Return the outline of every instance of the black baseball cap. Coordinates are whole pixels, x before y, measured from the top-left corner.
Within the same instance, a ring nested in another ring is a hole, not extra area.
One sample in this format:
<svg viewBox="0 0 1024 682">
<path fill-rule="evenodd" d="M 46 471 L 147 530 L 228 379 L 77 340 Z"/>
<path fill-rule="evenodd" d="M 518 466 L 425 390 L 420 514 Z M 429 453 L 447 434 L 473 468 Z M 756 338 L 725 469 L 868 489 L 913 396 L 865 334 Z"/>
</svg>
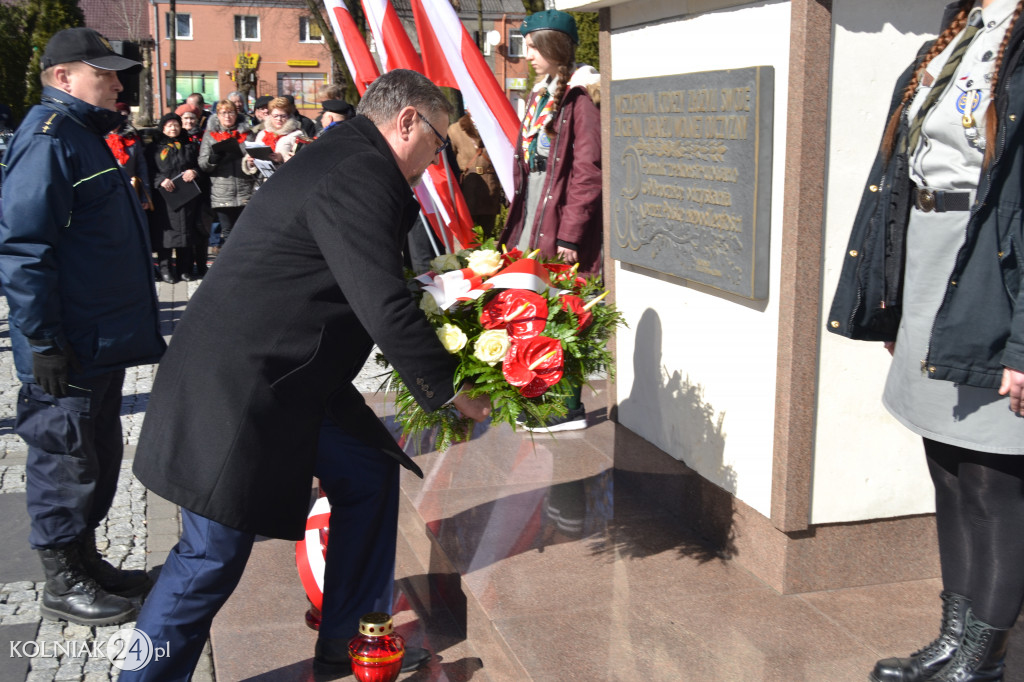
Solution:
<svg viewBox="0 0 1024 682">
<path fill-rule="evenodd" d="M 62 30 L 52 36 L 46 46 L 41 64 L 44 69 L 60 64 L 80 61 L 99 69 L 117 71 L 142 67 L 141 63 L 121 56 L 114 52 L 109 42 L 95 30 L 84 27 L 76 27 Z"/>
<path fill-rule="evenodd" d="M 256 99 L 254 105 L 254 109 L 259 109 L 268 107 L 269 103 L 275 98 L 265 95 Z"/>
</svg>

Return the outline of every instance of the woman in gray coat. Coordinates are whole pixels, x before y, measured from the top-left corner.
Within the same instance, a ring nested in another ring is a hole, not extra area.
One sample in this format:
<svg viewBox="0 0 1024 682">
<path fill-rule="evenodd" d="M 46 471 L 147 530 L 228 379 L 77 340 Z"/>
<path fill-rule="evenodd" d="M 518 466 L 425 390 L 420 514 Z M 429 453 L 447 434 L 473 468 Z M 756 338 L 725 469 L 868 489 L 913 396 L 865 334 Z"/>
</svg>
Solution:
<svg viewBox="0 0 1024 682">
<path fill-rule="evenodd" d="M 239 116 L 234 104 L 227 100 L 221 100 L 216 107 L 216 126 L 213 120 L 202 140 L 199 156 L 199 167 L 211 177 L 211 206 L 220 225 L 222 244 L 226 241 L 236 221 L 253 193 L 256 169 L 252 159 L 245 153 L 245 144 L 248 134 L 248 126 Z M 230 139 L 236 140 L 239 146 L 239 154 L 214 147 Z"/>
</svg>

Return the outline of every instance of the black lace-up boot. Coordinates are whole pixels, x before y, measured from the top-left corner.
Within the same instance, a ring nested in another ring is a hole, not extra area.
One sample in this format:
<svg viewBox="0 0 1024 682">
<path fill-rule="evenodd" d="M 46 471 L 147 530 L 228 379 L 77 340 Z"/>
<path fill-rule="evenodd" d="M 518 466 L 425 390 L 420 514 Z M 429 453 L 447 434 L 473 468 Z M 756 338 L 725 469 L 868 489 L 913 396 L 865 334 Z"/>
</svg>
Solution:
<svg viewBox="0 0 1024 682">
<path fill-rule="evenodd" d="M 120 624 L 135 617 L 135 609 L 131 602 L 121 597 L 107 593 L 87 574 L 82 563 L 78 543 L 73 543 L 61 547 L 39 550 L 46 577 L 46 581 L 40 611 L 43 616 L 52 619 L 61 619 L 88 626 Z"/>
<path fill-rule="evenodd" d="M 86 531 L 80 538 L 79 544 L 80 554 L 83 566 L 89 577 L 96 581 L 103 590 L 114 595 L 131 598 L 147 594 L 151 588 L 153 583 L 143 570 L 119 570 L 103 559 L 96 547 L 95 531 Z"/>
<path fill-rule="evenodd" d="M 971 600 L 961 595 L 945 591 L 941 595 L 943 606 L 942 622 L 939 637 L 925 647 L 914 653 L 908 658 L 889 658 L 878 661 L 870 677 L 871 682 L 920 682 L 927 680 L 951 660 L 958 647 L 965 628 L 965 615 Z"/>
<path fill-rule="evenodd" d="M 975 617 L 972 610 L 967 610 L 965 631 L 961 644 L 953 658 L 934 676 L 928 679 L 933 682 L 999 682 L 1003 681 L 1004 663 L 1010 630 L 993 627 Z"/>
</svg>

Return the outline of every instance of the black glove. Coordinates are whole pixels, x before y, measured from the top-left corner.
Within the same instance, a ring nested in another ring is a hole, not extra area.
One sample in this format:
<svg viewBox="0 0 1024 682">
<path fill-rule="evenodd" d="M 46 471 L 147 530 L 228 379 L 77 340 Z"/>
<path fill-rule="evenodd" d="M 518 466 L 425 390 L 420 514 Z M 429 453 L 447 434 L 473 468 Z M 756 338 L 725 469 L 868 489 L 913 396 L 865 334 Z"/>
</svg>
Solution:
<svg viewBox="0 0 1024 682">
<path fill-rule="evenodd" d="M 222 153 L 215 151 L 211 151 L 208 158 L 208 163 L 213 166 L 221 165 L 219 164 L 226 159 Z"/>
<path fill-rule="evenodd" d="M 41 352 L 33 351 L 33 374 L 36 382 L 44 392 L 58 398 L 67 396 L 69 369 L 80 370 L 80 366 L 70 346 L 63 349 L 56 346 L 52 346 Z"/>
</svg>

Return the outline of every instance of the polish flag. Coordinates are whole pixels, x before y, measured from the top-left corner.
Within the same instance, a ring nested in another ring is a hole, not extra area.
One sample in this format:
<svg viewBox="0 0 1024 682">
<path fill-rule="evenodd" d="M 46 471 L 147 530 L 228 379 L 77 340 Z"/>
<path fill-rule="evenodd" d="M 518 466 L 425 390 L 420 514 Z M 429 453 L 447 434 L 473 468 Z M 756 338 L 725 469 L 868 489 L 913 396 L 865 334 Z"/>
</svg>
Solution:
<svg viewBox="0 0 1024 682">
<path fill-rule="evenodd" d="M 459 89 L 459 85 L 449 67 L 442 49 L 419 0 L 413 0 L 412 8 L 416 30 L 419 38 L 421 55 L 424 66 L 424 73 L 435 85 Z"/>
<path fill-rule="evenodd" d="M 447 164 L 447 159 L 443 157 L 444 167 L 432 164 L 422 178 L 425 192 L 416 192 L 425 214 L 431 225 L 450 251 L 472 244 L 474 240 L 472 232 L 473 221 L 460 188 Z M 379 52 L 385 71 L 401 68 L 413 70 L 426 75 L 424 65 L 389 0 L 362 0 L 368 22 L 377 42 Z"/>
<path fill-rule="evenodd" d="M 369 85 L 379 76 L 379 70 L 365 42 L 363 35 L 356 25 L 343 0 L 325 0 L 329 18 L 350 74 L 361 97 Z"/>
<path fill-rule="evenodd" d="M 494 166 L 507 197 L 514 196 L 513 169 L 514 147 L 518 139 L 520 122 L 512 106 L 479 50 L 448 0 L 412 0 L 414 15 L 423 14 L 425 21 L 416 21 L 425 62 L 431 64 L 441 60 L 445 61 L 456 82 Z M 425 38 L 423 31 L 432 29 L 434 38 Z M 430 54 L 434 46 L 438 46 L 443 54 Z"/>
<path fill-rule="evenodd" d="M 392 4 L 387 0 L 362 0 L 362 5 L 369 25 L 373 34 L 384 72 L 396 69 L 408 69 L 424 73 L 423 64 Z"/>
</svg>

